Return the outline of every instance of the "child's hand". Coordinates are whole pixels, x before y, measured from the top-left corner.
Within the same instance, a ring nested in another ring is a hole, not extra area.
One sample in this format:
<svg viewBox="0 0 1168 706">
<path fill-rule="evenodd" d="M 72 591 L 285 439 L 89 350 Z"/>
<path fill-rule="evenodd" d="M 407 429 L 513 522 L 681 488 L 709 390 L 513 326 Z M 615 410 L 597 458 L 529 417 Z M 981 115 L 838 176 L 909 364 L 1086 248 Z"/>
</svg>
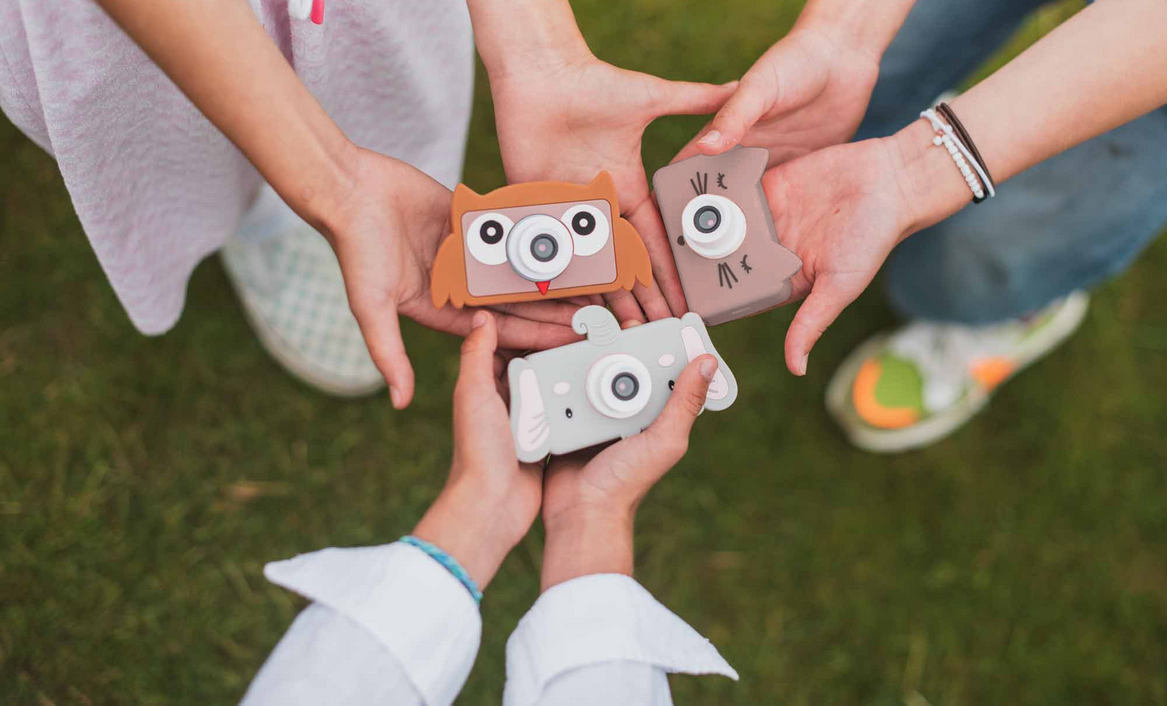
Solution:
<svg viewBox="0 0 1168 706">
<path fill-rule="evenodd" d="M 669 81 L 641 73 L 619 69 L 594 57 L 585 47 L 560 58 L 541 53 L 539 61 L 496 71 L 490 78 L 502 159 L 509 181 L 557 180 L 586 183 L 604 169 L 612 175 L 619 195 L 621 211 L 644 238 L 657 281 L 651 288 L 638 284 L 632 293 L 621 290 L 607 297 L 619 320 L 657 319 L 685 312 L 684 301 L 659 215 L 652 201 L 641 157 L 642 135 L 649 123 L 660 116 L 674 114 L 706 114 L 718 109 L 734 87 Z"/>
<path fill-rule="evenodd" d="M 398 317 L 399 313 L 429 328 L 466 336 L 476 309 L 434 308 L 429 295 L 430 269 L 441 240 L 449 234 L 451 192 L 424 174 L 403 162 L 353 147 L 351 170 L 353 187 L 336 208 L 319 219 L 339 259 L 350 304 L 377 367 L 388 381 L 394 406 L 400 409 L 408 405 L 414 393 L 414 374 L 402 340 Z M 498 318 L 498 338 L 504 346 L 521 350 L 551 348 L 579 339 L 569 326 L 576 306 L 560 302 L 543 302 L 512 307 Z"/>
<path fill-rule="evenodd" d="M 633 549 L 632 529 L 635 512 L 643 497 L 686 453 L 691 429 L 706 400 L 706 392 L 719 364 L 713 356 L 703 355 L 691 362 L 680 375 L 668 403 L 655 421 L 643 432 L 609 445 L 599 452 L 593 449 L 551 459 L 545 473 L 542 512 L 546 533 L 541 585 L 543 590 L 573 578 L 594 573 L 632 573 Z"/>
<path fill-rule="evenodd" d="M 796 375 L 804 375 L 811 348 L 831 323 L 867 287 L 895 245 L 910 234 L 951 214 L 969 201 L 970 192 L 944 150 L 931 147 L 932 130 L 921 120 L 892 137 L 827 148 L 767 170 L 762 180 L 781 244 L 799 254 L 804 268 L 792 278 L 792 300 L 806 296 L 787 331 L 785 349 L 787 368 Z"/>
<path fill-rule="evenodd" d="M 518 463 L 504 396 L 508 388 L 503 380 L 507 358 L 496 351 L 497 337 L 495 316 L 481 310 L 473 314 L 473 330 L 463 343 L 460 371 L 454 394 L 454 451 L 451 471 L 443 491 L 415 529 L 414 535 L 438 546 L 456 558 L 482 589 L 489 582 L 507 554 L 527 532 L 541 508 L 541 464 L 522 464 Z"/>
<path fill-rule="evenodd" d="M 845 142 L 853 136 L 863 117 L 878 75 L 880 51 L 863 46 L 828 23 L 807 22 L 804 26 L 799 26 L 764 53 L 741 79 L 737 89 L 708 126 L 681 151 L 675 160 L 699 154 L 717 155 L 738 144 L 768 148 L 772 166 L 826 147 Z"/>
</svg>

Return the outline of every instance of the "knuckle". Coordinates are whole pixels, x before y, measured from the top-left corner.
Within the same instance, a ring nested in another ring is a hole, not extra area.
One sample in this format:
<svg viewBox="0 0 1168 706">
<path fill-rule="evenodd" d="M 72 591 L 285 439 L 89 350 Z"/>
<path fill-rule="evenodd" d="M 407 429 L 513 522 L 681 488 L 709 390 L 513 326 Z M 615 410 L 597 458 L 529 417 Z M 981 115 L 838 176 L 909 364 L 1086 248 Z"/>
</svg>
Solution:
<svg viewBox="0 0 1168 706">
<path fill-rule="evenodd" d="M 706 393 L 704 389 L 699 388 L 697 389 L 692 389 L 684 396 L 684 406 L 685 410 L 691 416 L 696 417 L 703 409 L 706 399 Z"/>
</svg>

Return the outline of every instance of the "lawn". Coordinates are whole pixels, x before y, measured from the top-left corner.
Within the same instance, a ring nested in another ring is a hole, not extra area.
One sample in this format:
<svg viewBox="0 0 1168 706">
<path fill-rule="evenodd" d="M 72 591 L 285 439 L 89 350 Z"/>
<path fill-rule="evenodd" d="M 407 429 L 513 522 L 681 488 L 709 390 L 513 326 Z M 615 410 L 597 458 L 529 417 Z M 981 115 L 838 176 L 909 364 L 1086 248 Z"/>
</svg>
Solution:
<svg viewBox="0 0 1168 706">
<path fill-rule="evenodd" d="M 924 451 L 892 457 L 871 456 L 849 447 L 823 410 L 822 393 L 833 367 L 866 336 L 896 323 L 875 287 L 853 304 L 817 347 L 806 379 L 790 377 L 782 363 L 782 342 L 792 309 L 717 328 L 713 334 L 742 388 L 733 410 L 701 418 L 687 458 L 648 496 L 637 527 L 637 579 L 714 642 L 743 679 L 676 677 L 671 682 L 679 704 L 1151 704 L 1165 701 L 1165 242 L 1162 236 L 1126 275 L 1099 288 L 1080 334 L 998 394 L 989 411 L 948 440 Z M 216 259 L 201 264 L 191 281 L 185 314 L 172 332 L 153 339 L 136 333 L 114 297 L 81 231 L 53 161 L 0 119 L 0 702 L 7 704 L 217 704 L 235 701 L 304 602 L 264 582 L 263 563 L 322 547 L 390 542 L 412 527 L 442 484 L 450 457 L 450 396 L 457 368 L 457 340 L 410 325 L 406 333 L 422 392 L 409 410 L 395 413 L 384 398 L 340 402 L 313 392 L 279 370 L 251 334 Z M 585 35 L 601 58 L 673 78 L 724 81 L 735 78 L 795 20 L 798 1 L 753 0 L 726 5 L 685 0 L 575 2 Z M 460 703 L 497 703 L 504 682 L 504 640 L 537 594 L 542 535 L 538 526 L 507 560 L 483 602 L 483 646 Z M 503 183 L 486 82 L 479 80 L 465 179 L 480 192 Z M 663 120 L 648 131 L 645 160 L 650 171 L 663 164 L 702 123 L 694 118 Z M 1031 23 L 1007 51 L 1016 51 L 1070 11 L 1064 5 Z"/>
</svg>

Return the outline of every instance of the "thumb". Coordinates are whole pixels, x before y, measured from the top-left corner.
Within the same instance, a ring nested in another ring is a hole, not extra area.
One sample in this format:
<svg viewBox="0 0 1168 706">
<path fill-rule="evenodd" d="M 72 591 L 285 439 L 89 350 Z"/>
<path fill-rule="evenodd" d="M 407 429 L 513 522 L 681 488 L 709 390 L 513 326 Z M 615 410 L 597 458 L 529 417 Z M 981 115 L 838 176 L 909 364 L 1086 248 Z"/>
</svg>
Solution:
<svg viewBox="0 0 1168 706">
<path fill-rule="evenodd" d="M 356 315 L 360 327 L 374 364 L 385 378 L 388 384 L 392 403 L 396 409 L 403 409 L 410 404 L 414 390 L 414 374 L 403 342 L 396 307 L 388 306 L 368 315 Z"/>
<path fill-rule="evenodd" d="M 645 433 L 653 448 L 658 449 L 660 455 L 667 458 L 670 467 L 683 456 L 688 448 L 689 435 L 694 422 L 704 407 L 708 388 L 718 366 L 717 359 L 707 353 L 690 362 L 677 379 L 671 396 L 661 413 L 648 428 Z"/>
<path fill-rule="evenodd" d="M 805 57 L 789 42 L 780 41 L 758 60 L 744 76 L 735 92 L 712 120 L 708 130 L 695 144 L 699 152 L 709 155 L 719 154 L 738 144 L 758 121 L 767 116 L 792 110 L 810 101 L 823 87 L 817 83 L 820 72 L 807 70 Z"/>
<path fill-rule="evenodd" d="M 652 119 L 665 115 L 705 115 L 717 111 L 735 91 L 737 81 L 719 85 L 714 84 L 679 81 L 672 81 L 648 75 L 648 108 Z"/>
<path fill-rule="evenodd" d="M 785 356 L 788 369 L 795 375 L 801 376 L 806 373 L 810 351 L 824 332 L 855 297 L 833 284 L 829 278 L 816 281 L 811 291 L 799 308 L 787 332 L 785 343 Z"/>
<path fill-rule="evenodd" d="M 749 72 L 739 85 L 738 89 L 718 112 L 707 131 L 695 144 L 698 151 L 708 155 L 716 155 L 726 151 L 740 142 L 754 125 L 772 107 L 774 97 L 770 88 L 764 85 L 762 80 L 753 79 Z"/>
<path fill-rule="evenodd" d="M 475 312 L 472 322 L 472 330 L 462 344 L 459 375 L 455 390 L 455 400 L 456 412 L 463 402 L 473 403 L 484 395 L 494 396 L 498 394 L 495 372 L 496 363 L 497 331 L 494 317 L 485 310 Z"/>
</svg>

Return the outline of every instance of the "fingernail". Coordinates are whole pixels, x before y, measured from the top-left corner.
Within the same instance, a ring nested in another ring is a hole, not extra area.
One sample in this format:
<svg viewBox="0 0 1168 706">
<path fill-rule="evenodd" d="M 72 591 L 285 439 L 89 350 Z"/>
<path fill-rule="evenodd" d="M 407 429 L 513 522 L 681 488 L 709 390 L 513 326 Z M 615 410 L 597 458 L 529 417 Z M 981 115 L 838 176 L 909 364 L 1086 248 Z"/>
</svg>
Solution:
<svg viewBox="0 0 1168 706">
<path fill-rule="evenodd" d="M 721 140 L 722 137 L 719 131 L 715 130 L 711 130 L 704 135 L 699 141 L 700 143 L 713 146 L 718 144 Z"/>
<path fill-rule="evenodd" d="M 622 329 L 626 329 L 637 326 L 641 325 L 640 321 L 632 319 L 622 322 Z"/>
<path fill-rule="evenodd" d="M 722 84 L 722 87 L 727 88 L 737 87 L 739 80 L 733 80 Z"/>
<path fill-rule="evenodd" d="M 799 369 L 799 376 L 805 375 L 807 370 L 808 360 L 809 354 L 805 353 L 802 358 L 800 362 Z"/>
<path fill-rule="evenodd" d="M 396 388 L 390 385 L 389 390 L 392 404 L 395 408 L 400 409 L 402 400 L 400 391 Z"/>
<path fill-rule="evenodd" d="M 476 329 L 486 324 L 489 314 L 484 311 L 479 311 L 474 316 L 472 320 L 472 329 Z"/>
<path fill-rule="evenodd" d="M 717 361 L 711 358 L 702 361 L 699 365 L 699 374 L 707 381 L 712 381 L 713 378 L 718 366 Z"/>
</svg>

